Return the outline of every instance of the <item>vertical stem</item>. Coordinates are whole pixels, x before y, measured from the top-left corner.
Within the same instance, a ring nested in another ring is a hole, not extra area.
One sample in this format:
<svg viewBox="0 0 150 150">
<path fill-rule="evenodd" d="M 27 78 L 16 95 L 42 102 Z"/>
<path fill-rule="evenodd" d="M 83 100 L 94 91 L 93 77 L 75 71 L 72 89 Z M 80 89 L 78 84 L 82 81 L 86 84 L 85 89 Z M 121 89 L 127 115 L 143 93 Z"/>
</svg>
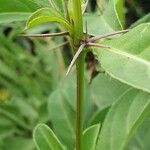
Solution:
<svg viewBox="0 0 150 150">
<path fill-rule="evenodd" d="M 82 15 L 81 0 L 73 0 L 73 10 L 74 10 L 73 14 L 74 28 L 74 40 L 75 44 L 80 44 L 78 43 L 81 38 L 83 35 L 83 24 Z"/>
<path fill-rule="evenodd" d="M 84 91 L 84 54 L 85 56 L 84 52 L 82 52 L 79 57 L 76 63 L 77 81 L 76 80 L 77 86 L 76 92 L 76 96 L 77 94 L 76 99 L 77 97 L 76 102 L 76 150 L 81 150 L 82 141 L 82 137 L 83 121 L 83 109 Z M 73 12 L 74 30 L 73 41 L 74 51 L 77 51 L 78 47 L 79 47 L 81 38 L 83 37 L 83 24 L 82 15 L 81 0 L 73 0 Z"/>
<path fill-rule="evenodd" d="M 76 150 L 81 150 L 82 141 L 82 137 L 83 121 L 83 108 L 84 92 L 84 60 L 85 56 L 84 58 L 84 53 L 82 53 L 77 61 L 76 65 L 77 75 L 77 99 L 76 106 L 77 110 L 76 114 L 77 112 L 76 117 Z"/>
</svg>

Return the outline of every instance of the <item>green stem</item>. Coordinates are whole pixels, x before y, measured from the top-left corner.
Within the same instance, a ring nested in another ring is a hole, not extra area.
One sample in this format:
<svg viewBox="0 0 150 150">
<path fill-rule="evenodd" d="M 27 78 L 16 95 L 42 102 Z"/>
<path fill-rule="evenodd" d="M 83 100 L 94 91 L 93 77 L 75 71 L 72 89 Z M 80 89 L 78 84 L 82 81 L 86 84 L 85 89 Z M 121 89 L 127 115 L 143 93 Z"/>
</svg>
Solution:
<svg viewBox="0 0 150 150">
<path fill-rule="evenodd" d="M 74 28 L 74 43 L 76 47 L 78 44 L 81 44 L 79 43 L 81 38 L 82 38 L 83 34 L 83 24 L 82 15 L 81 0 L 73 0 L 73 14 Z"/>
<path fill-rule="evenodd" d="M 85 56 L 84 52 L 82 52 L 79 57 L 76 63 L 77 81 L 77 87 L 76 92 L 77 92 L 76 109 L 76 150 L 81 150 L 82 143 L 82 139 L 83 121 L 83 109 L 84 91 L 84 62 Z M 73 16 L 74 26 L 73 39 L 73 43 L 74 51 L 75 53 L 78 49 L 81 43 L 80 42 L 83 36 L 83 26 L 82 13 L 81 4 L 81 0 L 73 0 Z"/>
<path fill-rule="evenodd" d="M 76 150 L 81 150 L 82 141 L 82 137 L 83 123 L 83 108 L 84 92 L 84 58 L 85 60 L 84 51 L 79 57 L 76 64 L 77 76 L 77 95 L 76 110 L 77 108 L 76 117 Z"/>
</svg>

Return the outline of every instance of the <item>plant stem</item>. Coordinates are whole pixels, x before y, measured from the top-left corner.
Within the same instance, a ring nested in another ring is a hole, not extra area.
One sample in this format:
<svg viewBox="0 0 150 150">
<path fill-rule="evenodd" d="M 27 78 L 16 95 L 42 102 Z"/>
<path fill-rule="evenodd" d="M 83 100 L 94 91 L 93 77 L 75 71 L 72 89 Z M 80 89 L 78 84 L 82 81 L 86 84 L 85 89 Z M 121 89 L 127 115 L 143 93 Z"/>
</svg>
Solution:
<svg viewBox="0 0 150 150">
<path fill-rule="evenodd" d="M 82 5 L 81 0 L 73 0 L 73 14 L 74 28 L 74 40 L 75 44 L 80 44 L 77 42 L 79 42 L 83 35 L 83 25 L 82 12 L 81 3 Z"/>
<path fill-rule="evenodd" d="M 77 99 L 76 106 L 77 110 L 76 114 L 77 112 L 76 117 L 76 150 L 81 150 L 82 141 L 82 137 L 83 121 L 83 108 L 84 92 L 84 58 L 85 60 L 84 52 L 82 52 L 78 59 L 76 64 L 77 76 Z"/>
<path fill-rule="evenodd" d="M 83 109 L 84 91 L 84 61 L 85 55 L 83 51 L 78 58 L 78 59 L 76 63 L 77 81 L 77 87 L 76 91 L 77 96 L 76 103 L 76 150 L 81 150 L 82 141 L 82 137 L 83 121 Z M 74 52 L 76 53 L 81 43 L 81 40 L 83 36 L 83 26 L 82 13 L 81 4 L 81 0 L 73 0 L 73 17 L 74 25 L 73 40 Z"/>
<path fill-rule="evenodd" d="M 23 34 L 20 36 L 27 37 L 49 37 L 58 36 L 62 36 L 69 35 L 69 32 L 58 32 L 60 33 L 55 33 L 41 34 Z"/>
</svg>

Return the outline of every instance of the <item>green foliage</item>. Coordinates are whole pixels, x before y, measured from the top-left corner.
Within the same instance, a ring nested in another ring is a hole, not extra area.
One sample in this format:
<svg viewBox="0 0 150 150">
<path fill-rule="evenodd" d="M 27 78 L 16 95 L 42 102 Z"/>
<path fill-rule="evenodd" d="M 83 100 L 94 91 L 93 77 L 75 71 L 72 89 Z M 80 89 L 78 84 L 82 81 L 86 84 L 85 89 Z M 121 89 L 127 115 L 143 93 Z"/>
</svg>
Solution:
<svg viewBox="0 0 150 150">
<path fill-rule="evenodd" d="M 100 126 L 101 125 L 97 124 L 95 125 L 94 125 L 86 129 L 83 133 L 83 140 L 82 147 L 83 145 L 82 149 L 85 150 L 95 150 L 97 141 L 97 138 L 100 131 Z"/>
<path fill-rule="evenodd" d="M 64 25 L 62 26 L 65 27 L 67 29 L 69 29 L 69 24 L 65 18 L 55 10 L 51 8 L 43 8 L 41 9 L 40 9 L 33 13 L 28 20 L 27 25 L 26 29 L 27 28 L 28 29 L 36 26 L 43 23 L 48 22 L 57 22 Z"/>
<path fill-rule="evenodd" d="M 73 76 L 69 76 L 67 80 L 61 81 L 56 90 L 50 95 L 48 104 L 49 116 L 52 122 L 53 127 L 56 134 L 60 139 L 66 146 L 69 149 L 73 149 L 74 142 L 75 138 L 75 130 L 74 126 L 75 122 L 74 117 L 75 119 L 75 98 L 74 100 L 75 95 L 74 90 L 75 90 L 74 83 L 75 79 L 71 77 Z"/>
<path fill-rule="evenodd" d="M 103 12 L 102 15 L 89 13 L 85 14 L 84 19 L 88 24 L 88 34 L 92 35 L 103 34 L 115 31 L 116 30 L 121 30 L 123 25 L 122 26 L 123 18 L 123 10 L 122 6 L 123 0 L 110 0 L 106 8 Z M 97 28 L 97 26 L 98 24 L 99 28 Z"/>
<path fill-rule="evenodd" d="M 104 68 L 106 72 L 115 78 L 132 86 L 136 88 L 138 88 L 148 92 L 150 92 L 150 85 L 146 83 L 150 83 L 149 74 L 149 70 L 150 64 L 149 59 L 150 61 L 149 52 L 150 44 L 149 46 L 150 33 L 150 23 L 146 24 L 140 25 L 122 36 L 113 40 L 108 41 L 110 48 L 105 50 L 99 51 L 101 50 L 97 50 L 98 58 L 101 62 L 102 67 Z M 134 36 L 138 34 L 140 36 Z M 109 62 L 111 61 L 112 63 Z"/>
<path fill-rule="evenodd" d="M 33 135 L 33 137 L 37 147 L 38 147 L 39 150 L 50 150 L 48 149 L 55 150 L 61 150 L 65 149 L 63 147 L 57 138 L 54 134 L 52 130 L 50 130 L 50 128 L 43 124 L 39 124 L 35 129 Z"/>
<path fill-rule="evenodd" d="M 63 13 L 65 6 L 65 2 L 64 4 L 63 0 L 49 0 L 52 7 L 57 11 L 61 11 Z"/>
<path fill-rule="evenodd" d="M 49 5 L 48 0 L 41 1 L 39 0 L 31 0 L 27 1 L 21 0 L 14 0 L 13 2 L 10 0 L 6 0 L 4 4 L 4 1 L 2 0 L 0 0 L 0 7 L 1 5 L 0 12 L 0 23 L 7 23 L 17 21 L 23 21 L 27 19 L 31 13 L 32 12 L 38 9 L 39 8 Z"/>
<path fill-rule="evenodd" d="M 4 2 L 0 0 L 0 24 L 3 24 L 0 28 L 0 121 L 0 150 L 17 150 L 35 150 L 36 147 L 39 150 L 71 150 L 75 149 L 80 150 L 149 150 L 150 146 L 149 142 L 150 132 L 149 124 L 150 102 L 150 30 L 149 15 L 142 12 L 137 13 L 139 16 L 144 15 L 140 19 L 131 25 L 128 33 L 108 37 L 104 39 L 100 39 L 95 41 L 91 41 L 91 37 L 101 34 L 108 34 L 122 29 L 128 25 L 125 19 L 125 11 L 128 12 L 128 8 L 125 9 L 124 0 L 97 0 L 96 8 L 94 12 L 91 11 L 87 1 L 81 0 L 14 0 L 7 0 Z M 51 38 L 45 39 L 41 38 L 35 39 L 28 37 L 22 37 L 20 34 L 25 25 L 26 20 L 26 31 L 23 32 L 32 33 L 53 32 L 64 31 L 68 33 L 66 38 Z M 64 73 L 71 57 L 66 57 L 77 51 L 79 46 L 84 44 L 86 46 L 81 50 L 81 54 L 77 57 L 76 70 L 71 72 L 69 76 L 64 77 Z M 84 67 L 84 56 L 86 53 L 87 71 Z M 76 86 L 74 73 L 77 74 L 78 81 Z M 95 54 L 88 56 L 89 51 Z M 130 5 L 137 4 L 134 0 Z M 140 9 L 138 4 L 138 8 L 134 8 L 136 11 Z M 77 90 L 78 95 L 75 95 L 75 90 Z M 67 45 L 65 39 L 69 42 Z M 33 140 L 32 139 L 32 130 L 33 132 Z M 75 124 L 77 120 L 79 124 Z M 62 44 L 59 47 L 58 43 Z M 89 71 L 91 74 L 89 78 Z"/>
<path fill-rule="evenodd" d="M 135 129 L 136 129 L 143 120 L 146 115 L 148 115 L 150 106 L 150 97 L 149 93 L 147 93 L 133 89 L 130 89 L 122 95 L 112 106 L 110 110 L 107 115 L 102 128 L 99 137 L 96 150 L 102 149 L 113 150 L 117 150 L 124 149 L 125 144 L 128 142 Z"/>
</svg>

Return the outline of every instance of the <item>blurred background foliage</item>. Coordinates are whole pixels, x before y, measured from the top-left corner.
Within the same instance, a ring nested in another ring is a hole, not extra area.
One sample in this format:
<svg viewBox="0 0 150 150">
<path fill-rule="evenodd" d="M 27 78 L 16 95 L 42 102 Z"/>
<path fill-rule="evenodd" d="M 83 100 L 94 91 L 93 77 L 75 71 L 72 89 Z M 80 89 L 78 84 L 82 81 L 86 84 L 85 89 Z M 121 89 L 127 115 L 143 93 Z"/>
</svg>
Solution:
<svg viewBox="0 0 150 150">
<path fill-rule="evenodd" d="M 54 38 L 32 38 L 20 36 L 24 29 L 25 24 L 24 22 L 20 23 L 14 22 L 16 23 L 2 24 L 0 26 L 0 150 L 34 150 L 35 148 L 32 139 L 32 133 L 34 126 L 41 122 L 45 123 L 52 128 L 63 143 L 70 143 L 70 148 L 75 137 L 74 134 L 75 100 L 75 78 L 72 74 L 65 78 L 64 75 L 67 67 L 72 57 L 69 45 L 64 37 Z M 104 120 L 104 117 L 113 101 L 115 101 L 128 86 L 112 79 L 103 73 L 99 75 L 89 84 L 90 80 L 89 71 L 91 74 L 93 59 L 92 55 L 89 55 L 86 60 L 87 77 L 85 82 L 86 86 L 85 109 L 85 127 Z M 128 27 L 136 21 L 150 12 L 150 4 L 149 0 L 126 0 L 126 6 L 125 10 L 126 16 L 126 27 Z M 150 145 L 148 141 L 150 137 L 150 122 L 148 118 L 137 132 L 127 148 L 130 150 L 150 150 Z M 88 8 L 88 11 L 95 13 L 98 9 L 103 11 L 108 0 L 90 0 Z M 58 32 L 58 30 L 54 24 L 45 24 L 28 31 L 31 33 L 37 33 Z M 111 91 L 109 90 L 111 86 Z"/>
</svg>

